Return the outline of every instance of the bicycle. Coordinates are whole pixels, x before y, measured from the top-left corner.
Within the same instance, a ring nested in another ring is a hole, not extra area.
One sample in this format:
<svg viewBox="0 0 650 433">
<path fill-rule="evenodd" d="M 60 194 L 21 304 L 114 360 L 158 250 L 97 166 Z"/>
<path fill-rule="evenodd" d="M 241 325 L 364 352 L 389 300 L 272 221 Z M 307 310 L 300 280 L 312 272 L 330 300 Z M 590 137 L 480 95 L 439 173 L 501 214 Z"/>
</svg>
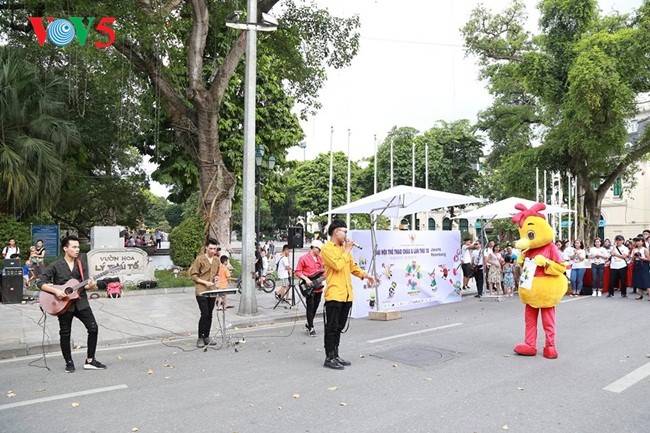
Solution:
<svg viewBox="0 0 650 433">
<path fill-rule="evenodd" d="M 259 284 L 260 279 L 255 273 L 254 275 L 255 284 L 258 290 L 262 290 L 266 293 L 272 293 L 275 289 L 276 283 L 274 278 L 270 275 L 266 275 L 264 281 L 263 285 Z M 241 293 L 242 278 L 241 277 L 236 281 L 238 292 Z"/>
</svg>

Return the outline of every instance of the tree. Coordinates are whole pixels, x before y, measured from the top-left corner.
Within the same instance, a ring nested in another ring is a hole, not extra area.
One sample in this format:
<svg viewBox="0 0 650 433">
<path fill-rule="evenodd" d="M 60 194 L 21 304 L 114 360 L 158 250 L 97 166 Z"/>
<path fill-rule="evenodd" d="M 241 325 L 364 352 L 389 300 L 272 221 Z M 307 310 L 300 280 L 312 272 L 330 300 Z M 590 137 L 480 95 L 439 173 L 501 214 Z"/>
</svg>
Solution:
<svg viewBox="0 0 650 433">
<path fill-rule="evenodd" d="M 209 223 L 210 232 L 226 246 L 229 242 L 231 202 L 235 192 L 236 174 L 226 163 L 227 154 L 221 144 L 220 127 L 224 112 L 237 109 L 237 100 L 228 98 L 228 88 L 241 78 L 235 72 L 245 49 L 246 32 L 227 29 L 224 21 L 243 0 L 226 3 L 215 0 L 196 0 L 185 2 L 169 0 L 155 3 L 147 1 L 119 3 L 120 24 L 113 47 L 129 61 L 154 91 L 158 108 L 163 109 L 175 142 L 195 168 L 201 193 L 200 201 L 204 219 Z M 260 37 L 261 45 L 267 42 L 274 47 L 273 67 L 285 84 L 281 89 L 308 107 L 316 105 L 315 99 L 325 80 L 325 67 L 339 68 L 348 65 L 358 48 L 358 18 L 342 19 L 333 17 L 325 10 L 318 10 L 313 5 L 290 0 L 283 2 L 281 25 L 276 33 Z M 64 16 L 117 16 L 115 6 L 89 1 L 67 2 L 35 0 L 25 0 L 22 19 L 38 8 L 47 12 L 62 12 Z M 269 12 L 280 0 L 259 0 L 258 5 L 259 14 Z M 280 149 L 297 144 L 280 141 L 273 142 Z M 22 25 L 11 22 L 9 27 L 22 31 L 30 31 Z M 259 16 L 244 18 L 250 22 L 260 22 Z M 231 131 L 241 130 L 241 124 L 233 123 Z M 261 143 L 269 152 L 268 143 Z M 18 12 L 12 9 L 12 17 Z"/>
<path fill-rule="evenodd" d="M 321 153 L 314 160 L 297 163 L 294 168 L 283 175 L 286 186 L 283 192 L 283 197 L 272 206 L 272 213 L 276 220 L 288 222 L 300 215 L 306 215 L 308 211 L 318 215 L 327 211 L 329 202 L 329 181 L 330 153 Z M 347 155 L 339 151 L 333 153 L 332 202 L 332 208 L 341 206 L 347 203 L 347 168 L 348 162 Z M 361 170 L 356 162 L 351 161 L 350 180 L 351 201 L 361 198 L 363 193 L 358 183 L 358 178 Z M 321 223 L 327 221 L 327 217 L 323 217 Z M 282 223 L 278 227 L 285 227 Z"/>
<path fill-rule="evenodd" d="M 415 144 L 415 186 L 423 188 L 427 186 L 432 189 L 462 194 L 472 194 L 478 192 L 479 176 L 475 168 L 482 154 L 483 142 L 475 135 L 469 120 L 461 120 L 453 122 L 438 121 L 432 128 L 421 134 L 416 129 L 409 127 L 394 127 L 377 150 L 378 172 L 383 174 L 378 177 L 377 191 L 381 191 L 390 188 L 391 158 L 391 142 L 393 149 L 393 185 L 413 185 L 413 148 Z M 373 194 L 374 158 L 371 158 L 370 164 L 364 170 L 359 182 L 364 186 L 364 193 L 368 195 Z M 426 166 L 427 160 L 429 179 L 426 183 Z"/>
<path fill-rule="evenodd" d="M 58 198 L 65 176 L 64 160 L 68 147 L 80 140 L 75 124 L 65 119 L 66 114 L 64 81 L 50 74 L 41 73 L 35 64 L 25 61 L 19 50 L 8 46 L 0 46 L 0 192 L 5 199 L 0 204 L 0 212 L 7 214 L 12 213 L 19 217 L 40 212 L 49 209 Z"/>
<path fill-rule="evenodd" d="M 542 140 L 536 159 L 548 168 L 577 175 L 584 211 L 582 217 L 584 224 L 580 231 L 588 241 L 596 235 L 602 200 L 613 183 L 650 151 L 650 135 L 646 134 L 637 142 L 627 147 L 625 121 L 636 113 L 635 95 L 650 91 L 650 33 L 650 2 L 646 0 L 634 14 L 614 14 L 599 17 L 596 0 L 544 0 L 539 3 L 541 33 L 534 37 L 524 30 L 526 15 L 522 4 L 517 1 L 501 14 L 493 14 L 481 6 L 477 7 L 462 31 L 468 53 L 476 55 L 482 68 L 481 76 L 488 80 L 489 91 L 496 97 L 491 108 L 480 114 L 480 124 L 495 142 L 492 164 L 500 166 L 502 155 L 526 152 L 535 137 Z M 520 166 L 521 173 L 532 173 L 533 166 Z"/>
</svg>

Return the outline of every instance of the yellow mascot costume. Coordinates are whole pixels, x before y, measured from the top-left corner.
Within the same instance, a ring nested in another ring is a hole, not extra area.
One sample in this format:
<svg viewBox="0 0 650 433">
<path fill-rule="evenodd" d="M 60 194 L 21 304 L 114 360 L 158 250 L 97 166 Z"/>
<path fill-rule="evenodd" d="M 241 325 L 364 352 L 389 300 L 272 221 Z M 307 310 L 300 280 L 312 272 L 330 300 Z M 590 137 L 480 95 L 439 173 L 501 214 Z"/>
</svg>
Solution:
<svg viewBox="0 0 650 433">
<path fill-rule="evenodd" d="M 520 239 L 514 244 L 522 253 L 518 258 L 518 262 L 522 268 L 519 290 L 520 299 L 525 305 L 525 342 L 515 346 L 514 350 L 518 355 L 533 356 L 537 354 L 537 319 L 540 314 L 546 338 L 546 342 L 543 352 L 544 357 L 551 359 L 557 358 L 558 354 L 555 345 L 556 322 L 555 317 L 555 307 L 566 293 L 567 287 L 565 268 L 560 253 L 554 243 L 553 232 L 544 215 L 538 212 L 546 208 L 544 203 L 535 203 L 529 210 L 522 204 L 518 204 L 514 207 L 520 212 L 513 217 L 513 222 L 518 224 Z"/>
</svg>

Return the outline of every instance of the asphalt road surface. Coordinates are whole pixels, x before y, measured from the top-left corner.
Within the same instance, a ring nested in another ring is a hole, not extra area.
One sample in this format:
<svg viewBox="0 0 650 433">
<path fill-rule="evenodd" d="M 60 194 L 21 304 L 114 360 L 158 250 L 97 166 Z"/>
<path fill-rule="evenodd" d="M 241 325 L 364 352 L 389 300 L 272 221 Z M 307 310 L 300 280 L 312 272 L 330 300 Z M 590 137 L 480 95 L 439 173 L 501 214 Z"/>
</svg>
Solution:
<svg viewBox="0 0 650 433">
<path fill-rule="evenodd" d="M 66 375 L 59 353 L 48 356 L 50 371 L 27 364 L 43 365 L 43 360 L 30 357 L 0 361 L 0 423 L 2 432 L 449 432 L 650 432 L 650 301 L 590 298 L 568 298 L 558 307 L 557 360 L 516 356 L 511 348 L 523 339 L 523 305 L 515 298 L 502 300 L 470 298 L 456 304 L 405 312 L 402 319 L 388 322 L 354 320 L 342 338 L 340 354 L 354 364 L 341 372 L 323 368 L 322 322 L 317 323 L 318 337 L 310 338 L 301 331 L 302 321 L 242 331 L 233 329 L 233 342 L 245 338 L 245 343 L 206 351 L 194 348 L 195 339 L 144 343 L 101 349 L 96 357 L 109 366 L 106 371 L 83 371 L 83 351 L 75 351 L 76 373 Z M 543 334 L 540 327 L 538 347 L 543 347 Z"/>
</svg>

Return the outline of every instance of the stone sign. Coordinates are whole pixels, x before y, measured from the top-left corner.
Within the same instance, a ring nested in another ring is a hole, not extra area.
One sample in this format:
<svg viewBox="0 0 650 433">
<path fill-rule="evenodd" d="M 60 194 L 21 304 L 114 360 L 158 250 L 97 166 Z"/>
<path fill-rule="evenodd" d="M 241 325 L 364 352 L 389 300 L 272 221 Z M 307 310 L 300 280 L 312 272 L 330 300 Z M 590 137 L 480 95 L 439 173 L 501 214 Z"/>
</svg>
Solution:
<svg viewBox="0 0 650 433">
<path fill-rule="evenodd" d="M 100 248 L 120 248 L 124 246 L 124 242 L 120 235 L 121 226 L 92 226 L 90 235 L 91 249 Z"/>
<path fill-rule="evenodd" d="M 107 275 L 119 277 L 123 284 L 131 284 L 136 285 L 140 282 L 154 280 L 154 270 L 150 263 L 146 252 L 138 248 L 101 248 L 91 250 L 87 255 L 89 270 L 91 277 L 100 273 L 118 264 L 122 269 L 114 274 Z"/>
</svg>

